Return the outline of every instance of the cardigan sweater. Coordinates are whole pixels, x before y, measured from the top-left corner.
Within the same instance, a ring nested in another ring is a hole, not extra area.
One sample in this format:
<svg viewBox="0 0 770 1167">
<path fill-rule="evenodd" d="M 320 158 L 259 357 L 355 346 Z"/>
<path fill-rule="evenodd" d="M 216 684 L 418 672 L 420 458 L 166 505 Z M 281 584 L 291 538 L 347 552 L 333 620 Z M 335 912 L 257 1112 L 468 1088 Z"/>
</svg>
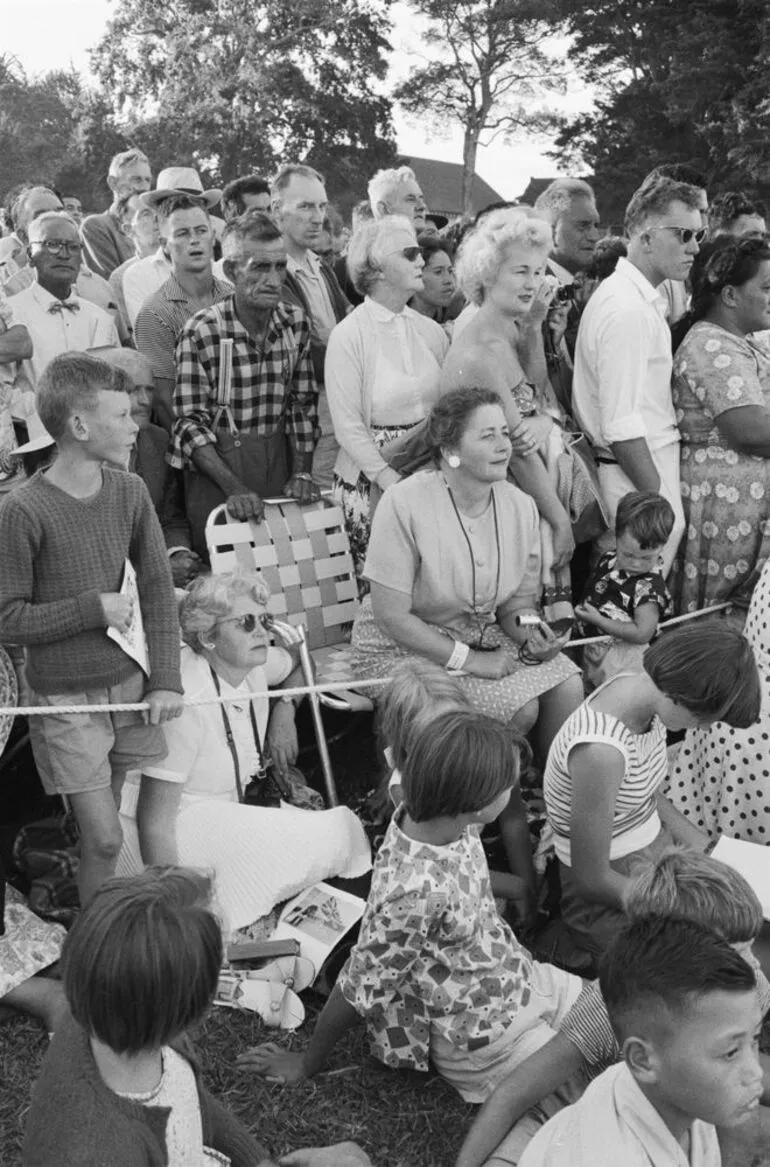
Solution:
<svg viewBox="0 0 770 1167">
<path fill-rule="evenodd" d="M 146 1105 L 118 1095 L 103 1082 L 96 1065 L 86 1032 L 69 1016 L 59 1027 L 46 1054 L 32 1096 L 23 1149 L 22 1167 L 167 1167 L 168 1160 L 165 1137 L 169 1108 Z M 190 1044 L 183 1037 L 170 1045 L 190 1062 L 196 1072 L 204 1145 L 229 1157 L 233 1167 L 252 1167 L 271 1160 L 269 1154 L 251 1137 L 246 1128 L 201 1086 Z"/>
<path fill-rule="evenodd" d="M 119 685 L 134 673 L 138 666 L 107 634 L 100 594 L 120 591 L 127 558 L 135 569 L 150 663 L 148 689 L 182 691 L 179 664 L 179 634 L 176 601 L 164 539 L 146 487 L 138 476 L 103 466 L 101 491 L 89 498 L 79 500 L 53 485 L 42 470 L 4 499 L 0 509 L 0 642 L 27 646 L 27 678 L 34 691 L 43 694 L 58 694 Z"/>
</svg>

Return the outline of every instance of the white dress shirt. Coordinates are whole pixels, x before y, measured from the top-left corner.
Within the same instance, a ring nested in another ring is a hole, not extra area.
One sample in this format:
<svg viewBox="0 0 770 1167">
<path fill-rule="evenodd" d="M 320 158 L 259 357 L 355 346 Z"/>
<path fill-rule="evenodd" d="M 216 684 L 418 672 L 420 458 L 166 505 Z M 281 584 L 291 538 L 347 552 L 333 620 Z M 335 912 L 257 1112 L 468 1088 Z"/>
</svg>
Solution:
<svg viewBox="0 0 770 1167">
<path fill-rule="evenodd" d="M 125 269 L 123 276 L 123 294 L 130 325 L 133 330 L 138 315 L 145 301 L 156 292 L 164 284 L 171 274 L 171 266 L 160 247 L 153 255 L 138 260 Z"/>
<path fill-rule="evenodd" d="M 670 332 L 666 320 L 667 301 L 635 266 L 625 258 L 620 258 L 615 273 L 602 282 L 589 301 L 581 319 L 576 346 L 573 391 L 574 412 L 580 428 L 586 433 L 600 455 L 611 457 L 612 443 L 644 438 L 651 451 L 680 441 L 671 394 L 672 357 Z"/>
<path fill-rule="evenodd" d="M 119 337 L 112 315 L 87 300 L 81 299 L 73 289 L 66 302 L 73 302 L 78 306 L 76 311 L 64 309 L 51 313 L 48 307 L 61 302 L 35 281 L 29 287 L 10 298 L 14 323 L 26 326 L 31 336 L 33 347 L 32 357 L 22 362 L 23 371 L 32 386 L 36 385 L 45 367 L 53 357 L 65 352 L 83 352 L 90 348 L 120 346 Z"/>
</svg>

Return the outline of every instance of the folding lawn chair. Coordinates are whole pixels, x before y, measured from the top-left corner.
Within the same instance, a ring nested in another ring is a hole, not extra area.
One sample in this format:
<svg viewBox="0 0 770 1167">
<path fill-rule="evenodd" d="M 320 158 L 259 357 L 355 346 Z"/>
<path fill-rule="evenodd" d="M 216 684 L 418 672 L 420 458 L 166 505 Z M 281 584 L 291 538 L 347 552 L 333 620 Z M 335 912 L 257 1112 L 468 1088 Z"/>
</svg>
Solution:
<svg viewBox="0 0 770 1167">
<path fill-rule="evenodd" d="M 263 522 L 233 520 L 223 504 L 211 511 L 204 532 L 214 574 L 241 568 L 259 571 L 272 591 L 268 609 L 276 619 L 288 623 L 297 630 L 303 675 L 307 685 L 350 681 L 352 688 L 332 695 L 315 693 L 308 694 L 329 804 L 335 806 L 338 802 L 320 705 L 350 712 L 371 711 L 372 701 L 355 691 L 349 637 L 358 602 L 357 582 L 341 508 L 323 500 L 303 507 L 289 499 L 273 499 L 266 501 Z"/>
</svg>

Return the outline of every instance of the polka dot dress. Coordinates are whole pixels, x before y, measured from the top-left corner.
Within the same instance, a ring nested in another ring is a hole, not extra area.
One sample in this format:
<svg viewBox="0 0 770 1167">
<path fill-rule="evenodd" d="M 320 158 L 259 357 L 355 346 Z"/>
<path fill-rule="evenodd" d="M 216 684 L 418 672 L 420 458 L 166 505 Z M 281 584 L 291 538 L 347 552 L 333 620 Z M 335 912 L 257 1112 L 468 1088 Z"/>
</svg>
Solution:
<svg viewBox="0 0 770 1167">
<path fill-rule="evenodd" d="M 747 729 L 734 729 L 720 722 L 706 729 L 689 730 L 681 747 L 665 791 L 672 804 L 712 837 L 720 834 L 761 844 L 770 844 L 770 563 L 764 569 L 753 595 L 744 632 L 754 649 L 762 684 L 762 706 L 759 723 Z"/>
</svg>

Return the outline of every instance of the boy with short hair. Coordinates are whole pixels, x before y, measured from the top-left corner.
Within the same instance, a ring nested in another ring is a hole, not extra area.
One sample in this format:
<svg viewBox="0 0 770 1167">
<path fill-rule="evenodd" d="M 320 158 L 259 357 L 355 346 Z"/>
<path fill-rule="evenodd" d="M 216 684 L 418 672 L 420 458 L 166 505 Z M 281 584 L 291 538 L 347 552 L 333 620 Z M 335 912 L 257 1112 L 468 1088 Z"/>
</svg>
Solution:
<svg viewBox="0 0 770 1167">
<path fill-rule="evenodd" d="M 29 719 L 36 764 L 46 792 L 67 795 L 80 830 L 79 891 L 82 905 L 113 872 L 122 840 L 116 804 L 127 769 L 161 761 L 167 753 L 161 722 L 182 712 L 177 609 L 163 535 L 146 488 L 138 477 L 108 466 L 126 464 L 138 430 L 132 418 L 125 374 L 85 354 L 68 353 L 52 359 L 39 382 L 37 397 L 38 414 L 57 445 L 57 457 L 49 470 L 39 472 L 5 500 L 0 511 L 0 641 L 27 647 L 26 676 L 33 704 L 51 706 L 51 714 Z M 134 569 L 149 659 L 147 679 L 135 659 L 105 633 L 112 628 L 123 634 L 136 627 L 132 600 L 120 591 L 128 560 Z M 150 714 L 130 713 L 56 714 L 56 706 L 130 703 L 147 700 Z"/>
<path fill-rule="evenodd" d="M 662 552 L 673 529 L 675 518 L 671 505 L 663 496 L 651 491 L 634 491 L 625 495 L 619 502 L 615 522 L 616 548 L 601 557 L 588 580 L 581 603 L 575 613 L 583 623 L 579 633 L 583 636 L 611 635 L 613 640 L 584 647 L 583 666 L 590 684 L 597 686 L 621 671 L 639 671 L 644 649 L 656 636 L 660 619 L 670 613 L 671 600 L 661 572 Z"/>
<path fill-rule="evenodd" d="M 753 969 L 734 949 L 714 933 L 691 922 L 650 916 L 627 925 L 605 954 L 600 973 L 601 989 L 624 1060 L 595 1079 L 578 1103 L 560 1112 L 536 1135 L 519 1161 L 522 1167 L 720 1167 L 721 1159 L 716 1129 L 740 1126 L 757 1110 L 762 1090 L 762 1071 L 756 1054 L 761 1018 Z"/>
<path fill-rule="evenodd" d="M 621 1050 L 610 1022 L 599 981 L 590 981 L 559 1026 L 557 1035 L 503 1080 L 478 1114 L 459 1154 L 456 1167 L 510 1167 L 521 1162 L 522 1152 L 539 1127 L 565 1105 L 560 1092 L 580 1074 L 589 1081 L 620 1059 Z M 739 872 L 712 857 L 672 845 L 634 879 L 625 906 L 630 921 L 656 916 L 695 923 L 709 929 L 731 946 L 755 969 L 761 1014 L 770 1012 L 770 985 L 750 949 L 763 925 L 762 907 L 754 891 Z M 770 1102 L 770 1064 L 765 1055 L 761 1056 L 769 1072 L 766 1099 Z"/>
</svg>

